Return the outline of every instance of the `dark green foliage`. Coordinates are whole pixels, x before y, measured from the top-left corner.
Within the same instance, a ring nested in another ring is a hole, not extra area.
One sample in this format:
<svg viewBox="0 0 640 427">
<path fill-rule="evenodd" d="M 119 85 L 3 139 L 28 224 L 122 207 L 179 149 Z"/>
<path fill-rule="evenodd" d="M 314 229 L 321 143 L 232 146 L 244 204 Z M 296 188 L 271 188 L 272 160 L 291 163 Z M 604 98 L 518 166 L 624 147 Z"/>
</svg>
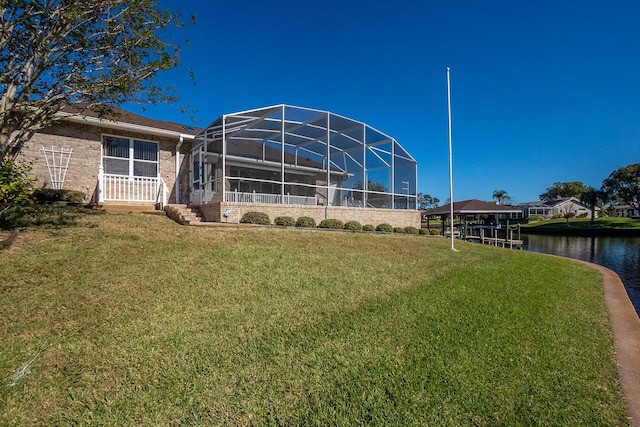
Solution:
<svg viewBox="0 0 640 427">
<path fill-rule="evenodd" d="M 84 192 L 80 191 L 60 189 L 54 189 L 42 188 L 34 191 L 32 195 L 34 199 L 40 202 L 46 202 L 61 201 L 73 203 L 81 203 L 85 200 L 86 196 Z"/>
<path fill-rule="evenodd" d="M 610 200 L 617 201 L 631 206 L 636 210 L 640 211 L 640 163 L 631 164 L 613 171 L 608 178 L 603 181 L 602 190 L 602 194 L 607 196 Z"/>
<path fill-rule="evenodd" d="M 582 182 L 578 181 L 572 182 L 556 182 L 543 193 L 539 196 L 541 200 L 545 201 L 554 200 L 567 197 L 573 197 L 580 199 L 584 193 L 594 190 L 593 187 L 584 185 Z"/>
<path fill-rule="evenodd" d="M 405 229 L 401 227 L 393 227 L 393 232 L 396 233 L 405 233 Z"/>
<path fill-rule="evenodd" d="M 349 221 L 345 223 L 343 228 L 346 230 L 354 231 L 358 231 L 362 230 L 362 225 L 357 221 Z"/>
<path fill-rule="evenodd" d="M 104 212 L 83 207 L 58 205 L 59 204 L 38 204 L 30 205 L 16 206 L 6 210 L 5 214 L 0 218 L 0 229 L 22 229 L 32 227 L 60 228 L 70 226 L 75 226 L 80 219 L 93 215 L 100 215 Z"/>
<path fill-rule="evenodd" d="M 376 227 L 376 231 L 391 232 L 395 231 L 394 230 L 393 226 L 387 223 L 381 223 Z"/>
<path fill-rule="evenodd" d="M 409 226 L 404 228 L 404 232 L 408 234 L 419 234 L 419 232 L 418 228 L 411 226 Z"/>
<path fill-rule="evenodd" d="M 335 219 L 328 218 L 330 219 L 325 219 L 321 221 L 318 225 L 318 228 L 333 229 L 343 229 L 343 225 L 342 221 Z"/>
<path fill-rule="evenodd" d="M 375 231 L 375 227 L 371 224 L 366 224 L 362 226 L 362 231 Z"/>
<path fill-rule="evenodd" d="M 282 226 L 295 226 L 296 222 L 294 218 L 289 216 L 280 216 L 276 218 L 275 217 L 274 223 L 275 225 Z"/>
<path fill-rule="evenodd" d="M 0 82 L 3 97 L 0 106 L 0 157 L 7 155 L 16 156 L 34 131 L 57 120 L 56 113 L 65 105 L 84 103 L 101 116 L 110 116 L 107 105 L 119 105 L 127 102 L 152 104 L 178 99 L 172 86 L 158 86 L 157 73 L 179 65 L 179 46 L 175 34 L 168 36 L 170 31 L 183 26 L 178 15 L 156 0 L 77 0 L 71 1 L 13 0 L 0 2 L 3 17 L 0 50 Z"/>
<path fill-rule="evenodd" d="M 419 234 L 422 235 L 428 235 L 429 233 L 429 229 L 425 228 L 420 228 L 419 230 Z"/>
<path fill-rule="evenodd" d="M 265 212 L 250 211 L 245 213 L 242 217 L 240 221 L 242 223 L 254 224 L 265 225 L 270 225 L 271 223 L 269 216 Z"/>
<path fill-rule="evenodd" d="M 429 229 L 429 234 L 432 235 L 438 235 L 440 234 L 440 230 L 436 228 L 433 228 Z"/>
<path fill-rule="evenodd" d="M 0 160 L 0 221 L 7 209 L 17 206 L 26 199 L 30 192 L 33 180 L 28 177 L 30 167 L 17 163 L 9 157 Z"/>
<path fill-rule="evenodd" d="M 295 224 L 296 227 L 315 228 L 316 227 L 316 223 L 314 219 L 310 217 L 306 216 L 302 216 L 297 219 L 297 220 Z"/>
</svg>

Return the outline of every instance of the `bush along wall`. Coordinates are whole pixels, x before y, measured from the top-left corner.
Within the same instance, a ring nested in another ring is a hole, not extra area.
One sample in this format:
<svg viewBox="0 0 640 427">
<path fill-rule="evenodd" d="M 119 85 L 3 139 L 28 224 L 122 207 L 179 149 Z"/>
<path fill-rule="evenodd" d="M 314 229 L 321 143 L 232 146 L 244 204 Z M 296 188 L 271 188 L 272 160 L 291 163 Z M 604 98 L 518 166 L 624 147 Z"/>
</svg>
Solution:
<svg viewBox="0 0 640 427">
<path fill-rule="evenodd" d="M 349 221 L 345 223 L 343 228 L 346 230 L 353 231 L 361 231 L 363 227 L 362 226 L 358 221 Z"/>
<path fill-rule="evenodd" d="M 48 202 L 65 202 L 78 204 L 83 202 L 86 197 L 85 193 L 81 191 L 58 189 L 41 188 L 34 191 L 32 196 L 36 201 L 45 203 Z"/>
<path fill-rule="evenodd" d="M 330 219 L 326 219 L 322 220 L 318 226 L 318 228 L 333 229 L 343 229 L 344 224 L 340 220 L 336 219 L 334 219 L 328 218 Z"/>
<path fill-rule="evenodd" d="M 242 223 L 254 224 L 265 225 L 270 225 L 271 223 L 269 216 L 265 212 L 250 211 L 245 213 L 242 217 L 240 221 Z"/>
<path fill-rule="evenodd" d="M 295 226 L 296 222 L 294 218 L 289 216 L 280 216 L 274 219 L 274 224 L 280 226 L 289 226 L 287 227 Z"/>
<path fill-rule="evenodd" d="M 296 227 L 315 228 L 316 227 L 316 223 L 314 219 L 310 217 L 306 216 L 302 216 L 297 219 L 297 220 L 295 224 Z"/>
</svg>

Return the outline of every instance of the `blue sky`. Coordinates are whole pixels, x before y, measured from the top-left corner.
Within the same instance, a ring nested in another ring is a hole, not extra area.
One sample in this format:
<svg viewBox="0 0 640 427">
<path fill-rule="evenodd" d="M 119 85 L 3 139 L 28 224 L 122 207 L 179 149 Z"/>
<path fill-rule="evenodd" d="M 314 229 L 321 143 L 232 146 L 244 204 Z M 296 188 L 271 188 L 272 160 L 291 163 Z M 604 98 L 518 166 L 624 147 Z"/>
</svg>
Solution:
<svg viewBox="0 0 640 427">
<path fill-rule="evenodd" d="M 597 188 L 613 170 L 640 160 L 640 1 L 421 1 L 365 2 L 358 0 L 207 1 L 183 0 L 178 5 L 166 0 L 162 4 L 180 11 L 186 20 L 193 13 L 198 21 L 171 37 L 190 39 L 190 46 L 181 52 L 182 66 L 162 75 L 159 83 L 174 84 L 181 99 L 177 105 L 190 105 L 203 127 L 222 114 L 283 103 L 331 111 L 355 119 L 394 137 L 418 161 L 418 190 L 444 201 L 448 198 L 448 163 L 446 67 L 451 67 L 453 138 L 454 199 L 490 199 L 494 190 L 506 190 L 516 203 L 534 200 L 555 182 L 579 181 Z M 190 123 L 190 119 L 174 105 L 147 106 L 143 114 L 152 118 Z M 188 69 L 195 71 L 195 83 L 189 78 Z M 124 107 L 141 113 L 139 106 Z"/>
</svg>

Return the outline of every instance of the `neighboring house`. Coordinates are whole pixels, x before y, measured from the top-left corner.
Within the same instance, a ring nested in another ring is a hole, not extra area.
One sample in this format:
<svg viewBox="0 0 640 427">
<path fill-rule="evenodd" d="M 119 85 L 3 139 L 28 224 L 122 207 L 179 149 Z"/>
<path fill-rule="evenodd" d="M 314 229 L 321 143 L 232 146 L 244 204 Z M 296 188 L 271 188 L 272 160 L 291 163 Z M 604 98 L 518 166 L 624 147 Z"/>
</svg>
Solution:
<svg viewBox="0 0 640 427">
<path fill-rule="evenodd" d="M 576 198 L 571 197 L 545 201 L 540 201 L 516 204 L 515 207 L 519 208 L 522 212 L 522 218 L 528 218 L 535 215 L 547 218 L 559 217 L 563 217 L 568 214 L 571 214 L 575 217 L 591 218 L 591 209 L 583 204 Z M 596 217 L 599 209 L 600 208 L 596 208 Z"/>
<path fill-rule="evenodd" d="M 612 207 L 612 216 L 619 217 L 630 217 L 635 218 L 640 217 L 640 212 L 639 212 L 629 205 L 617 205 Z"/>
<path fill-rule="evenodd" d="M 188 203 L 199 206 L 207 221 L 239 221 L 240 215 L 248 210 L 265 211 L 271 216 L 310 216 L 317 220 L 332 218 L 376 224 L 388 222 L 395 226 L 420 226 L 420 217 L 417 208 L 417 165 L 412 156 L 394 139 L 361 122 L 328 112 L 284 105 L 224 115 L 202 129 L 170 122 L 154 120 L 118 109 L 114 119 L 99 119 L 96 114 L 77 106 L 59 114 L 62 123 L 37 132 L 26 145 L 21 156 L 32 163 L 38 186 L 60 186 L 59 171 L 64 170 L 64 188 L 86 192 L 88 199 L 99 205 L 153 205 L 161 207 L 168 203 Z M 58 168 L 58 175 L 52 174 L 53 164 Z M 64 158 L 71 150 L 68 167 Z"/>
</svg>

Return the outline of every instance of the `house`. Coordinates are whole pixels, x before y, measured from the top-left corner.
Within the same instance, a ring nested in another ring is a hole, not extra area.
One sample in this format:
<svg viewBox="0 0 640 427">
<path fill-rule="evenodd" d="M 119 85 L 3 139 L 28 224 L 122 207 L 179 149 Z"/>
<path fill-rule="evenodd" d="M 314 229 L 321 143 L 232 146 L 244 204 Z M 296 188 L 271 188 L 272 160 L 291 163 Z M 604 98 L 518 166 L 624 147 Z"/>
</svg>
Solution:
<svg viewBox="0 0 640 427">
<path fill-rule="evenodd" d="M 546 201 L 539 201 L 515 204 L 515 207 L 519 208 L 522 212 L 522 218 L 528 218 L 532 216 L 539 216 L 547 218 L 571 216 L 585 218 L 591 218 L 591 209 L 580 202 L 577 198 L 571 197 L 567 197 Z M 600 208 L 596 208 L 596 217 L 598 209 Z"/>
<path fill-rule="evenodd" d="M 277 216 L 310 216 L 318 221 L 329 218 L 375 224 L 387 222 L 395 226 L 420 226 L 420 216 L 417 210 L 417 164 L 411 155 L 393 138 L 361 122 L 329 112 L 286 105 L 280 105 L 223 115 L 203 129 L 165 121 L 154 120 L 116 108 L 113 118 L 105 119 L 79 105 L 59 113 L 60 123 L 37 132 L 26 145 L 21 156 L 32 164 L 38 185 L 57 186 L 85 192 L 88 200 L 105 207 L 124 206 L 164 206 L 171 203 L 198 205 L 205 220 L 238 222 L 244 211 L 255 210 L 266 212 L 273 218 Z"/>
<path fill-rule="evenodd" d="M 612 216 L 619 217 L 627 217 L 636 218 L 640 217 L 640 212 L 629 205 L 616 205 L 611 208 L 612 212 Z"/>
</svg>

